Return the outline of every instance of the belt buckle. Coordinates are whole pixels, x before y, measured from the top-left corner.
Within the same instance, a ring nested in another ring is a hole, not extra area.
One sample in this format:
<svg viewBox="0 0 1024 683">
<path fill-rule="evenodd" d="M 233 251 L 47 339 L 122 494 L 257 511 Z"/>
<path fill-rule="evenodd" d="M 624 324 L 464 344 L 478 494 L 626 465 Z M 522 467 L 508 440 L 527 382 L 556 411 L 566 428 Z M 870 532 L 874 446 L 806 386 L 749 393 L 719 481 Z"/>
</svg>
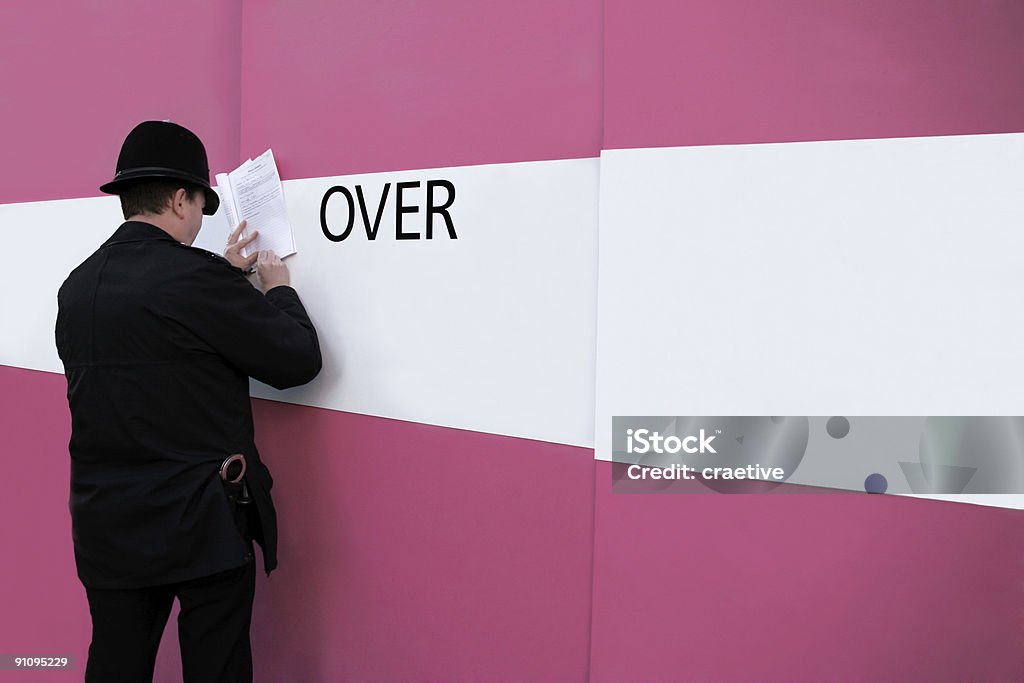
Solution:
<svg viewBox="0 0 1024 683">
<path fill-rule="evenodd" d="M 224 481 L 233 484 L 237 484 L 241 482 L 246 472 L 246 461 L 244 455 L 240 454 L 233 454 L 226 458 L 222 463 L 219 470 L 219 476 Z M 228 469 L 235 462 L 241 462 L 241 469 L 237 476 L 233 479 L 228 479 Z"/>
</svg>

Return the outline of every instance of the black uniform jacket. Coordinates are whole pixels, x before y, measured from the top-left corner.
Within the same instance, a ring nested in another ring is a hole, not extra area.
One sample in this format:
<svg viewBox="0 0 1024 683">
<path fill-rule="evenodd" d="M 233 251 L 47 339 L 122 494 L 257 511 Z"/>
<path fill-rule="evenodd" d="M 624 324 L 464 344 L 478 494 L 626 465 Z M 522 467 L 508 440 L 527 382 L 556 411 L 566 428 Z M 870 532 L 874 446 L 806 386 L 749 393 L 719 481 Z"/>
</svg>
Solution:
<svg viewBox="0 0 1024 683">
<path fill-rule="evenodd" d="M 266 573 L 276 568 L 277 521 L 270 493 L 272 479 L 255 448 L 248 380 L 250 376 L 279 389 L 306 383 L 317 375 L 322 364 L 316 332 L 295 290 L 281 285 L 263 294 L 221 256 L 180 244 L 157 226 L 129 220 L 70 275 L 59 290 L 55 341 L 65 369 L 72 422 L 70 507 L 76 563 L 82 584 L 94 588 L 131 588 L 188 580 L 239 566 L 250 560 L 250 545 L 239 532 L 217 469 L 228 454 L 243 453 L 248 463 L 247 482 L 260 518 L 253 535 L 262 548 Z"/>
</svg>

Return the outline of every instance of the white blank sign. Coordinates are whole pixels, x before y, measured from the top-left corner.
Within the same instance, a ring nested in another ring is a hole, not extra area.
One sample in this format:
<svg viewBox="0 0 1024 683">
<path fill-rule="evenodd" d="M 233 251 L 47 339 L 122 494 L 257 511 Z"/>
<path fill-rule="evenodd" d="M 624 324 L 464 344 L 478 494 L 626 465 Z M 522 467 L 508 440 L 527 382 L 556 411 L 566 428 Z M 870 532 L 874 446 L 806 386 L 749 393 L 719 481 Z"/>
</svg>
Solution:
<svg viewBox="0 0 1024 683">
<path fill-rule="evenodd" d="M 1020 415 L 1024 409 L 1024 269 L 1024 134 L 991 135 L 605 151 L 601 159 L 601 183 L 595 455 L 610 460 L 611 415 Z"/>
</svg>

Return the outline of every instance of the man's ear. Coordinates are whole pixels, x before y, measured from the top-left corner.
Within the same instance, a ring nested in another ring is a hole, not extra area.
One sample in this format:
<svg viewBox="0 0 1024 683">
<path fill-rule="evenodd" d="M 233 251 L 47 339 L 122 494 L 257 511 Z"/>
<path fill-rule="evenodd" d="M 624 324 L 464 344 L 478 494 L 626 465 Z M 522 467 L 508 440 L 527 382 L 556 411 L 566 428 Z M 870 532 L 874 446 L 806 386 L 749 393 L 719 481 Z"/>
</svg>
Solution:
<svg viewBox="0 0 1024 683">
<path fill-rule="evenodd" d="M 184 219 L 186 215 L 185 212 L 184 204 L 190 200 L 187 190 L 184 188 L 178 188 L 174 193 L 171 200 L 171 209 L 175 216 L 179 218 Z"/>
</svg>

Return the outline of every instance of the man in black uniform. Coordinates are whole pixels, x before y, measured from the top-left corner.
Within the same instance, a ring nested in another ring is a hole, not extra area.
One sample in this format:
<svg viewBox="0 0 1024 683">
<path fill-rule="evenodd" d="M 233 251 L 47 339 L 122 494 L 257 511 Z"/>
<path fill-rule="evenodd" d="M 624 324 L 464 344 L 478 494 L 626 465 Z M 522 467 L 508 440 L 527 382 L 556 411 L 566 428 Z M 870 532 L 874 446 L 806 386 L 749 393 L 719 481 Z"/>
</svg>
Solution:
<svg viewBox="0 0 1024 683">
<path fill-rule="evenodd" d="M 170 122 L 148 121 L 134 128 L 121 147 L 115 178 L 100 189 L 120 196 L 126 222 L 67 278 L 59 291 L 56 344 L 65 368 L 72 421 L 70 506 L 77 571 L 87 594 L 94 627 L 85 681 L 128 683 L 152 680 L 156 651 L 175 596 L 181 604 L 178 625 L 184 680 L 222 683 L 253 680 L 249 634 L 255 573 L 252 538 L 262 546 L 265 572 L 276 567 L 276 517 L 270 494 L 272 480 L 255 447 L 248 380 L 250 376 L 280 389 L 309 382 L 320 372 L 321 359 L 316 332 L 295 290 L 290 287 L 287 267 L 271 252 L 241 257 L 240 225 L 229 240 L 227 259 L 191 246 L 205 215 L 215 214 L 220 199 L 210 186 L 206 150 L 193 132 Z M 255 265 L 264 292 L 251 285 L 242 269 Z"/>
</svg>

